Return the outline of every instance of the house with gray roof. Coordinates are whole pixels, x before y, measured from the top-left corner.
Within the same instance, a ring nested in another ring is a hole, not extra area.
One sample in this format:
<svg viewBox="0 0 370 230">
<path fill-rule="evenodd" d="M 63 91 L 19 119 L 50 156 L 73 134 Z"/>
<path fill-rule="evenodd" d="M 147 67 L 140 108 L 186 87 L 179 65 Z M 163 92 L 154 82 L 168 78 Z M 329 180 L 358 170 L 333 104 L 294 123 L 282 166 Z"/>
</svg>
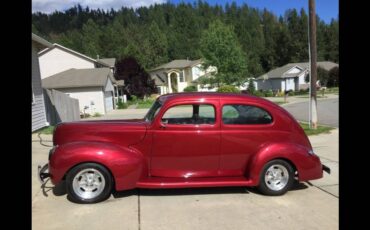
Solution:
<svg viewBox="0 0 370 230">
<path fill-rule="evenodd" d="M 217 68 L 212 66 L 211 66 L 205 70 L 202 67 L 202 59 L 194 60 L 182 60 L 174 60 L 168 63 L 166 63 L 150 70 L 149 73 L 151 77 L 154 81 L 160 95 L 168 93 L 183 92 L 185 87 L 193 85 L 197 87 L 198 91 L 215 91 L 206 85 L 201 85 L 197 80 L 201 77 L 207 76 L 213 74 L 217 72 Z"/>
<path fill-rule="evenodd" d="M 41 85 L 41 80 L 39 64 L 37 53 L 41 50 L 52 46 L 52 44 L 44 39 L 32 33 L 32 131 L 34 131 L 49 125 L 47 122 L 45 106 L 44 99 L 43 91 Z"/>
<path fill-rule="evenodd" d="M 42 50 L 38 53 L 40 66 L 41 79 L 45 79 L 49 77 L 73 68 L 74 69 L 90 69 L 109 68 L 114 77 L 116 58 L 99 58 L 98 54 L 96 59 L 83 54 L 56 43 L 55 42 L 52 46 Z M 123 98 L 123 81 L 114 81 L 113 84 L 114 90 L 113 94 L 114 98 L 114 107 L 119 97 Z M 101 72 L 97 71 L 97 75 Z"/>
<path fill-rule="evenodd" d="M 283 66 L 273 69 L 266 73 L 256 78 L 257 88 L 259 90 L 263 90 L 284 91 L 289 90 L 296 91 L 302 89 L 306 89 L 310 86 L 305 80 L 306 75 L 309 73 L 309 65 L 308 61 L 303 63 L 289 63 Z M 340 66 L 336 63 L 328 61 L 324 61 L 322 62 L 317 62 L 317 66 L 329 71 L 335 67 L 339 67 Z"/>
<path fill-rule="evenodd" d="M 104 114 L 109 111 L 113 110 L 114 106 L 113 94 L 114 90 L 114 84 L 118 84 L 109 68 L 105 67 L 106 68 L 100 68 L 76 69 L 74 68 L 66 70 L 48 77 L 42 80 L 42 87 L 48 89 L 55 89 L 68 95 L 72 98 L 78 99 L 81 113 L 86 113 L 93 114 L 97 112 L 101 114 Z"/>
</svg>

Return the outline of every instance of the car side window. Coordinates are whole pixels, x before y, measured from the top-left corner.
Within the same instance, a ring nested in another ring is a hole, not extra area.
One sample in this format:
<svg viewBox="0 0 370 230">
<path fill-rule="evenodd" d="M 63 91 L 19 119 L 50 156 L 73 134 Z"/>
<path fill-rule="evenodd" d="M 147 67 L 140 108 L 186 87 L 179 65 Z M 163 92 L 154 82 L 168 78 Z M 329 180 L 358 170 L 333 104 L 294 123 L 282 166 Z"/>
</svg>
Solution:
<svg viewBox="0 0 370 230">
<path fill-rule="evenodd" d="M 222 120 L 224 124 L 235 124 L 239 125 L 248 124 L 268 124 L 272 122 L 272 116 L 265 110 L 261 108 L 255 106 L 247 105 L 240 105 L 237 104 L 233 105 L 224 105 L 222 111 Z"/>
<path fill-rule="evenodd" d="M 213 106 L 208 104 L 192 104 L 190 105 L 180 105 L 172 107 L 166 111 L 162 118 L 162 123 L 173 124 L 215 124 L 215 110 Z"/>
</svg>

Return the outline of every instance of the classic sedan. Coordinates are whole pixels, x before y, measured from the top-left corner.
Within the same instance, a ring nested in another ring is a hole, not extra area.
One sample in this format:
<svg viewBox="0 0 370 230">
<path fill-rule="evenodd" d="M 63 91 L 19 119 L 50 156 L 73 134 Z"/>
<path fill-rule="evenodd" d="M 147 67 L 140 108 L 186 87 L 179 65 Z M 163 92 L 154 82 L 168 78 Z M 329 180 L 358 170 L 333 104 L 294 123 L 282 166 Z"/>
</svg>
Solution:
<svg viewBox="0 0 370 230">
<path fill-rule="evenodd" d="M 296 120 L 285 110 L 276 104 L 262 98 L 240 94 L 210 93 L 179 93 L 160 96 L 154 103 L 143 119 L 87 121 L 61 123 L 56 127 L 53 137 L 53 147 L 50 151 L 48 164 L 39 167 L 39 177 L 42 182 L 49 176 L 54 186 L 65 179 L 68 194 L 73 201 L 80 203 L 93 203 L 105 200 L 110 196 L 113 189 L 117 191 L 139 188 L 149 188 L 153 189 L 168 188 L 239 186 L 250 186 L 257 187 L 261 193 L 268 195 L 282 195 L 292 187 L 294 180 L 304 181 L 323 178 L 323 170 L 330 173 L 330 169 L 321 164 L 319 157 L 314 152 L 308 138 Z"/>
</svg>

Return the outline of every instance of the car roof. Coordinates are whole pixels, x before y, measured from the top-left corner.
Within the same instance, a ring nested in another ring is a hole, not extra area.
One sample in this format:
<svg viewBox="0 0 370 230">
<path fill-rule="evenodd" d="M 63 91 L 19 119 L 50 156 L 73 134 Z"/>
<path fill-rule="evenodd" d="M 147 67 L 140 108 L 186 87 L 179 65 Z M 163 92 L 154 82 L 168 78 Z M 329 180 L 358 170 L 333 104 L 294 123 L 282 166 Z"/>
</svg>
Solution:
<svg viewBox="0 0 370 230">
<path fill-rule="evenodd" d="M 197 99 L 201 98 L 210 99 L 228 99 L 245 100 L 252 101 L 267 102 L 269 105 L 271 102 L 265 99 L 258 97 L 246 94 L 238 93 L 228 93 L 208 92 L 184 92 L 180 93 L 174 93 L 162 95 L 157 99 L 163 102 L 170 101 L 178 99 Z"/>
</svg>

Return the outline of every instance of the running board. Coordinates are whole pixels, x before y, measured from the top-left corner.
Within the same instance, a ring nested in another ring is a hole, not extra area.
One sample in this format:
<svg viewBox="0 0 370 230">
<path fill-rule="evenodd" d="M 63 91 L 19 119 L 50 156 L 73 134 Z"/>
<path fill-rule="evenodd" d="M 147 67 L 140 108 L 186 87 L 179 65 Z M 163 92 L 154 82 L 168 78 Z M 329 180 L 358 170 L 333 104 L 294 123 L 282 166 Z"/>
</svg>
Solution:
<svg viewBox="0 0 370 230">
<path fill-rule="evenodd" d="M 160 188 L 184 188 L 207 187 L 212 187 L 245 186 L 254 186 L 251 180 L 248 180 L 244 177 L 226 177 L 204 178 L 173 178 L 153 177 L 149 177 L 138 182 L 136 187 L 143 188 L 153 188 L 151 189 Z"/>
</svg>

